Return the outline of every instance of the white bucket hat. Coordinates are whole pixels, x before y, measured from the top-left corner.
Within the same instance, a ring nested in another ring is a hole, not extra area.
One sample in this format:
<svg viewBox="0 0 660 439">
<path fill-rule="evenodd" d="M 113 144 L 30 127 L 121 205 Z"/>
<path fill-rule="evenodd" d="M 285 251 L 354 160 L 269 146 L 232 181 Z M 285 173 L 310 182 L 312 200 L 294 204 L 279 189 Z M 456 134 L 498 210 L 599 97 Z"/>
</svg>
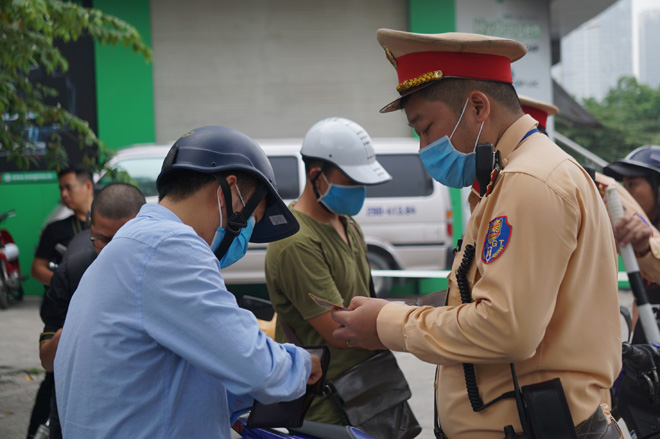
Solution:
<svg viewBox="0 0 660 439">
<path fill-rule="evenodd" d="M 376 159 L 370 136 L 359 124 L 345 118 L 334 117 L 321 120 L 312 126 L 304 137 L 301 154 L 306 159 L 318 159 L 331 164 L 335 166 L 356 183 L 364 185 L 374 185 L 384 183 L 392 179 L 388 172 L 384 169 Z"/>
</svg>

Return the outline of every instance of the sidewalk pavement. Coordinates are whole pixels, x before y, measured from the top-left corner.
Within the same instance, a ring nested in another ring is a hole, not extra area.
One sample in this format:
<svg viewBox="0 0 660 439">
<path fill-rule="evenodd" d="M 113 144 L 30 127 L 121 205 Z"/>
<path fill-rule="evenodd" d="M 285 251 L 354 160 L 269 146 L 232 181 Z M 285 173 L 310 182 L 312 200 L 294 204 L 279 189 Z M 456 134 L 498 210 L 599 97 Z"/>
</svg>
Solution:
<svg viewBox="0 0 660 439">
<path fill-rule="evenodd" d="M 21 439 L 26 437 L 27 428 L 36 393 L 43 378 L 43 373 L 38 354 L 38 339 L 43 326 L 39 316 L 40 296 L 26 296 L 23 302 L 10 302 L 9 309 L 0 311 L 0 356 L 0 439 Z M 412 393 L 409 403 L 418 421 L 423 429 L 417 439 L 434 439 L 433 430 L 433 388 L 435 365 L 423 362 L 410 354 L 402 353 L 395 353 L 397 360 L 409 383 Z M 621 305 L 630 306 L 632 301 L 631 294 L 621 293 Z"/>
<path fill-rule="evenodd" d="M 0 311 L 0 355 L 0 439 L 22 439 L 26 437 L 27 428 L 36 393 L 43 378 L 43 373 L 38 354 L 38 339 L 43 326 L 39 316 L 40 296 L 26 296 L 23 302 L 10 302 L 9 309 Z M 435 366 L 420 361 L 408 354 L 396 353 L 397 359 L 409 382 L 413 393 L 410 404 L 423 429 L 419 439 L 433 439 L 432 427 L 433 419 L 433 385 Z"/>
<path fill-rule="evenodd" d="M 0 310 L 0 375 L 0 438 L 7 439 L 21 439 L 26 437 L 27 429 L 36 394 L 43 378 L 43 370 L 40 363 L 38 351 L 38 339 L 43 327 L 39 314 L 39 308 L 41 301 L 41 296 L 26 296 L 23 302 L 10 301 L 8 310 Z"/>
</svg>

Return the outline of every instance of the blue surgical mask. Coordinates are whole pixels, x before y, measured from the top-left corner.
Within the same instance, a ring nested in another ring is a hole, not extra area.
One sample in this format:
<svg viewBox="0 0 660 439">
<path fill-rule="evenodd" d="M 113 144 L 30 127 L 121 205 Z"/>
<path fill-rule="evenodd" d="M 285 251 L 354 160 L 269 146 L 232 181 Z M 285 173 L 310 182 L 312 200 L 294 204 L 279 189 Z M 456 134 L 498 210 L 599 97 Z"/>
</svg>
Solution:
<svg viewBox="0 0 660 439">
<path fill-rule="evenodd" d="M 452 132 L 450 137 L 444 136 L 419 151 L 420 158 L 424 166 L 431 176 L 437 181 L 449 187 L 458 188 L 466 187 L 472 185 L 476 177 L 476 153 L 473 151 L 469 153 L 463 153 L 455 149 L 451 142 L 451 138 L 456 130 L 464 114 L 468 102 L 467 99 L 458 121 Z M 475 144 L 476 148 L 484 122 L 482 122 Z"/>
<path fill-rule="evenodd" d="M 253 232 L 256 222 L 253 215 L 248 219 L 247 226 L 242 229 L 239 235 L 235 237 L 227 251 L 222 257 L 220 261 L 220 267 L 225 268 L 230 266 L 242 258 L 247 252 L 249 241 Z M 226 234 L 226 229 L 222 227 L 222 223 L 223 217 L 218 194 L 218 206 L 220 214 L 220 225 L 217 229 L 211 244 L 211 250 L 215 253 Z M 237 187 L 238 194 L 241 201 L 245 207 L 241 194 Z"/>
<path fill-rule="evenodd" d="M 329 187 L 324 194 L 317 200 L 333 213 L 352 216 L 358 214 L 364 203 L 366 196 L 366 186 L 347 186 L 334 184 L 329 182 L 323 173 L 322 175 Z"/>
</svg>

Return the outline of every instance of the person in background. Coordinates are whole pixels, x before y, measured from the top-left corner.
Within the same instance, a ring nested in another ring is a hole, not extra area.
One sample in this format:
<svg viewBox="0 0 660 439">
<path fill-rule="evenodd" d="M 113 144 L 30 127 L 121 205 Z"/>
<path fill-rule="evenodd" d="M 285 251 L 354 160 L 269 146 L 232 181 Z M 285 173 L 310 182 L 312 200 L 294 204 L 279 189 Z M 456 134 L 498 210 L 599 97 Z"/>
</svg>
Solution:
<svg viewBox="0 0 660 439">
<path fill-rule="evenodd" d="M 31 269 L 32 277 L 48 287 L 53 274 L 48 265 L 52 262 L 58 265 L 62 258 L 63 252 L 58 251 L 58 245 L 65 248 L 76 234 L 88 228 L 87 218 L 94 196 L 94 189 L 92 175 L 88 169 L 80 167 L 64 169 L 58 173 L 60 193 L 63 204 L 68 208 L 73 210 L 73 214 L 67 218 L 48 224 L 42 232 Z"/>
<path fill-rule="evenodd" d="M 525 44 L 512 40 L 475 34 L 449 33 L 428 35 L 381 29 L 376 36 L 397 73 L 399 98 L 380 111 L 404 110 L 409 124 L 420 137 L 420 157 L 427 170 L 437 181 L 454 188 L 473 186 L 469 199 L 471 214 L 449 275 L 446 307 L 418 307 L 371 298 L 354 297 L 348 310 L 332 310 L 333 318 L 340 324 L 333 337 L 358 347 L 409 352 L 425 361 L 439 365 L 436 377 L 436 436 L 454 439 L 499 439 L 523 432 L 523 414 L 512 390 L 518 386 L 546 386 L 560 381 L 563 390 L 554 392 L 558 399 L 565 398 L 571 415 L 551 415 L 547 408 L 538 408 L 547 426 L 574 429 L 578 438 L 620 438 L 617 424 L 600 409 L 601 390 L 610 388 L 621 367 L 616 248 L 604 205 L 587 171 L 537 129 L 537 121 L 523 112 L 514 87 L 510 64 L 526 54 Z"/>
<path fill-rule="evenodd" d="M 57 349 L 54 365 L 58 412 L 65 439 L 88 438 L 230 438 L 230 428 L 236 416 L 248 410 L 255 399 L 265 404 L 298 398 L 306 392 L 306 385 L 318 381 L 322 374 L 320 360 L 300 347 L 278 344 L 261 332 L 254 314 L 238 307 L 234 295 L 227 290 L 220 270 L 243 258 L 249 241 L 266 243 L 287 237 L 297 232 L 299 225 L 278 194 L 273 170 L 263 150 L 248 136 L 230 127 L 208 126 L 191 130 L 175 142 L 165 159 L 157 181 L 159 204 L 144 204 L 136 218 L 122 226 L 85 273 L 71 301 Z"/>
<path fill-rule="evenodd" d="M 69 303 L 84 273 L 100 252 L 122 226 L 137 215 L 142 205 L 146 203 L 144 196 L 136 186 L 123 183 L 112 183 L 102 189 L 96 196 L 91 207 L 90 228 L 76 235 L 71 241 L 63 260 L 55 271 L 51 280 L 51 285 L 46 294 L 42 316 L 45 326 L 40 338 L 40 357 L 42 365 L 47 372 L 53 372 L 53 363 L 62 327 L 64 323 Z M 49 421 L 50 439 L 62 439 L 56 403 L 56 392 L 53 388 Z"/>
<path fill-rule="evenodd" d="M 69 243 L 76 234 L 88 228 L 87 219 L 94 195 L 92 175 L 90 171 L 83 167 L 66 168 L 58 173 L 59 186 L 62 203 L 68 208 L 73 210 L 73 214 L 67 218 L 50 223 L 42 231 L 31 269 L 32 277 L 42 283 L 47 291 L 54 271 L 49 267 L 49 263 L 59 264 Z M 38 427 L 48 420 L 53 389 L 53 376 L 51 372 L 46 372 L 36 396 L 27 432 L 27 439 L 31 439 L 37 431 Z M 44 300 L 41 306 L 41 312 L 43 315 Z"/>
</svg>

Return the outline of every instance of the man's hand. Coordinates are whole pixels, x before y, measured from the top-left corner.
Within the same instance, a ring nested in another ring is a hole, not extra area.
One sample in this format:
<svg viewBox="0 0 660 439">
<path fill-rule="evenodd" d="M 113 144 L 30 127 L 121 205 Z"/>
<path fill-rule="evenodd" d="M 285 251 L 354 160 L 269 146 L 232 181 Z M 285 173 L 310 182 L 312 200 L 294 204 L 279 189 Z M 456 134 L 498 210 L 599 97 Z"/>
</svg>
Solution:
<svg viewBox="0 0 660 439">
<path fill-rule="evenodd" d="M 56 332 L 52 338 L 46 341 L 40 345 L 40 358 L 42 366 L 45 370 L 49 372 L 53 372 L 53 366 L 54 360 L 60 337 L 63 328 L 59 328 Z"/>
<path fill-rule="evenodd" d="M 644 256 L 650 249 L 649 239 L 652 235 L 652 229 L 639 218 L 632 215 L 627 215 L 623 217 L 615 224 L 613 229 L 616 242 L 621 247 L 631 243 L 635 252 L 640 256 Z"/>
<path fill-rule="evenodd" d="M 49 267 L 49 262 L 47 259 L 35 257 L 31 269 L 31 273 L 32 277 L 40 282 L 45 285 L 50 286 L 51 280 L 53 275 L 53 271 Z"/>
<path fill-rule="evenodd" d="M 310 354 L 312 363 L 312 368 L 309 379 L 307 381 L 307 385 L 311 385 L 317 382 L 322 376 L 322 370 L 320 360 L 316 355 Z"/>
<path fill-rule="evenodd" d="M 334 338 L 344 343 L 349 347 L 355 347 L 372 350 L 381 349 L 387 349 L 380 340 L 377 333 L 377 318 L 380 310 L 389 302 L 383 299 L 376 299 L 359 296 L 353 298 L 351 302 L 348 310 L 335 310 L 331 311 L 333 319 L 340 325 L 333 333 Z"/>
</svg>

